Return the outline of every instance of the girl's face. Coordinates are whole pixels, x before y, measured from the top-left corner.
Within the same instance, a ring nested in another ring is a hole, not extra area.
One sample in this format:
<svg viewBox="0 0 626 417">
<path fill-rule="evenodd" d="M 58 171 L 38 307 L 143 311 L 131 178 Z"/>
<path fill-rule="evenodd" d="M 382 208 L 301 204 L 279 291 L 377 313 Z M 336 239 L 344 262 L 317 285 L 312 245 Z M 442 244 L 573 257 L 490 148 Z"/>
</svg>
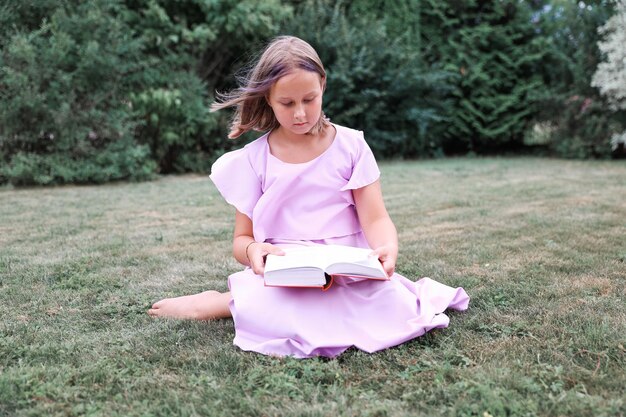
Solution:
<svg viewBox="0 0 626 417">
<path fill-rule="evenodd" d="M 295 134 L 302 135 L 310 131 L 317 123 L 321 115 L 323 88 L 323 82 L 319 74 L 301 69 L 296 69 L 295 71 L 279 79 L 270 90 L 268 101 L 273 110 L 275 116 L 282 128 Z"/>
</svg>

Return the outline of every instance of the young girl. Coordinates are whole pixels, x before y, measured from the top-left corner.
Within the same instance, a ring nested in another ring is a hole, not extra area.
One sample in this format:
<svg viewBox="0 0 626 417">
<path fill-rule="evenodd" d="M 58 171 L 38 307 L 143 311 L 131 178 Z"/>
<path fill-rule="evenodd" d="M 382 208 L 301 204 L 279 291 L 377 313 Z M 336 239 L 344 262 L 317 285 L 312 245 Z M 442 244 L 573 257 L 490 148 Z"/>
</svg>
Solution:
<svg viewBox="0 0 626 417">
<path fill-rule="evenodd" d="M 219 293 L 214 291 L 159 301 L 147 312 L 152 316 L 205 320 L 232 316 L 235 324 L 235 344 L 244 350 L 273 355 L 289 355 L 300 358 L 319 356 L 335 357 L 353 345 L 369 353 L 397 345 L 421 335 L 433 328 L 447 327 L 449 320 L 443 312 L 448 308 L 465 310 L 470 299 L 462 288 L 452 288 L 426 278 L 413 282 L 394 272 L 398 252 L 397 233 L 383 202 L 377 164 L 361 132 L 330 123 L 322 112 L 322 98 L 326 83 L 326 73 L 317 53 L 309 44 L 295 37 L 283 36 L 270 42 L 241 88 L 221 97 L 222 101 L 213 105 L 213 110 L 233 106 L 237 108 L 228 138 L 235 138 L 250 130 L 265 131 L 264 135 L 241 149 L 225 154 L 213 165 L 210 177 L 227 202 L 236 208 L 233 248 L 235 258 L 248 268 L 229 277 L 229 293 Z M 387 281 L 348 279 L 336 280 L 327 291 L 310 288 L 265 287 L 263 282 L 264 258 L 267 254 L 284 254 L 281 248 L 319 244 L 340 244 L 372 249 L 391 279 Z"/>
</svg>

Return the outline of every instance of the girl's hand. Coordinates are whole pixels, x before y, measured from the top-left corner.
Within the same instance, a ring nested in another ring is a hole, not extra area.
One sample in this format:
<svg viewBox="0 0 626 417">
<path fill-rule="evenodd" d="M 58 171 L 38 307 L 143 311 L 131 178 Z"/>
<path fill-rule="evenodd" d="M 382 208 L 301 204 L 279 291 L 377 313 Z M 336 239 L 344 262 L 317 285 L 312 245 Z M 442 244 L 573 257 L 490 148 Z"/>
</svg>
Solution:
<svg viewBox="0 0 626 417">
<path fill-rule="evenodd" d="M 395 266 L 397 259 L 397 248 L 388 245 L 379 247 L 372 252 L 372 256 L 376 256 L 382 264 L 383 268 L 389 277 L 393 274 L 395 270 Z"/>
<path fill-rule="evenodd" d="M 283 250 L 276 246 L 269 243 L 253 242 L 246 248 L 246 254 L 250 263 L 250 265 L 254 273 L 258 275 L 262 275 L 264 273 L 265 259 L 268 254 L 280 255 L 281 256 L 285 254 Z"/>
</svg>

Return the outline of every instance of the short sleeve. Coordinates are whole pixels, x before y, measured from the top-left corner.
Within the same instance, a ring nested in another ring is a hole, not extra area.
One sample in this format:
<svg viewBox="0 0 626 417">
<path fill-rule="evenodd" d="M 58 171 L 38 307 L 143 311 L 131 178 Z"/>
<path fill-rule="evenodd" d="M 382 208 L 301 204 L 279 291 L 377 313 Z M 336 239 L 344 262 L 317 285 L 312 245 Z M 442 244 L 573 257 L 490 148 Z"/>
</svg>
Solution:
<svg viewBox="0 0 626 417">
<path fill-rule="evenodd" d="M 254 170 L 248 155 L 249 149 L 244 148 L 224 154 L 212 165 L 210 177 L 220 193 L 228 203 L 232 205 L 240 212 L 252 219 L 253 211 L 256 204 L 262 194 L 261 180 Z"/>
<path fill-rule="evenodd" d="M 362 132 L 358 132 L 358 135 L 354 138 L 355 150 L 353 160 L 352 174 L 347 184 L 341 188 L 341 191 L 351 190 L 361 188 L 370 184 L 371 184 L 380 178 L 380 172 L 376 160 L 369 146 L 365 140 Z"/>
</svg>

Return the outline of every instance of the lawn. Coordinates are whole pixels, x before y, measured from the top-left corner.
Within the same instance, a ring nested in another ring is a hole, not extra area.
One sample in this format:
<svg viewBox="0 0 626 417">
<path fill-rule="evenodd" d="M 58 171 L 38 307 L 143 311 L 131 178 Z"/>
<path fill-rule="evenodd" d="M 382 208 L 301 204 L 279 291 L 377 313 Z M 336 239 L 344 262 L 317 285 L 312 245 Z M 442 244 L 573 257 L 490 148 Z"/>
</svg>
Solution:
<svg viewBox="0 0 626 417">
<path fill-rule="evenodd" d="M 472 298 L 467 312 L 450 312 L 451 326 L 383 352 L 368 354 L 352 349 L 335 360 L 278 358 L 240 351 L 232 345 L 234 330 L 232 320 L 197 322 L 151 319 L 145 312 L 154 300 L 212 289 L 226 290 L 226 276 L 241 268 L 230 256 L 233 209 L 224 203 L 207 176 L 162 177 L 154 182 L 24 189 L 0 189 L 0 416 L 70 416 L 77 415 L 130 416 L 210 415 L 221 416 L 403 416 L 414 415 L 473 416 L 626 416 L 626 236 L 626 163 L 615 161 L 585 162 L 527 158 L 477 158 L 382 163 L 383 189 L 388 209 L 399 231 L 400 251 L 397 271 L 415 280 L 425 275 L 451 286 L 463 286 Z"/>
</svg>

